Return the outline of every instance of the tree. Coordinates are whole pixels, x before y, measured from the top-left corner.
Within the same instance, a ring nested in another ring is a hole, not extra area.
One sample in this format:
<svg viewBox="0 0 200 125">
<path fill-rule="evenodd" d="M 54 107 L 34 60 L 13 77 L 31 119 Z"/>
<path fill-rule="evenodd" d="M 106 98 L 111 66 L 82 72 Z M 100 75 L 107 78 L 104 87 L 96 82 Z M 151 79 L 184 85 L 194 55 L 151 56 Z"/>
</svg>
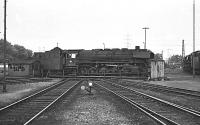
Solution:
<svg viewBox="0 0 200 125">
<path fill-rule="evenodd" d="M 22 46 L 18 45 L 13 45 L 7 41 L 6 42 L 6 58 L 10 60 L 17 58 L 18 59 L 22 59 L 27 58 L 32 56 L 32 51 L 27 49 Z M 4 41 L 2 38 L 0 41 L 0 60 L 4 59 L 3 58 L 3 49 Z"/>
<path fill-rule="evenodd" d="M 182 59 L 183 59 L 181 55 L 175 55 L 171 56 L 168 60 L 168 65 L 171 67 L 175 68 L 180 67 L 182 63 Z"/>
<path fill-rule="evenodd" d="M 154 55 L 154 59 L 157 60 L 162 60 L 163 59 L 162 54 L 158 53 L 157 53 Z"/>
<path fill-rule="evenodd" d="M 15 53 L 15 56 L 19 58 L 25 58 L 33 56 L 32 55 L 32 51 L 24 48 L 25 47 L 15 44 L 14 47 L 17 51 L 17 53 Z"/>
<path fill-rule="evenodd" d="M 181 63 L 182 61 L 182 56 L 180 55 L 174 55 L 170 57 L 168 61 L 174 63 Z"/>
</svg>

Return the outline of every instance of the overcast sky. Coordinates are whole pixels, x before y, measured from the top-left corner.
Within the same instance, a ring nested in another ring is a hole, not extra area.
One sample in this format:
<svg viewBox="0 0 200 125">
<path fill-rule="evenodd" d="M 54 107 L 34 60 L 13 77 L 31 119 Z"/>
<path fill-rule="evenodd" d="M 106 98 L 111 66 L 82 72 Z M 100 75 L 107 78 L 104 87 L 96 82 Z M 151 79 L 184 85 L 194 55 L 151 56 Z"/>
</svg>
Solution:
<svg viewBox="0 0 200 125">
<path fill-rule="evenodd" d="M 181 48 L 182 40 L 185 40 L 186 55 L 192 52 L 192 12 L 193 0 L 8 0 L 7 7 L 7 40 L 13 44 L 17 44 L 22 45 L 29 49 L 33 50 L 34 52 L 39 51 L 49 50 L 56 46 L 58 41 L 58 46 L 63 49 L 88 49 L 103 48 L 103 43 L 105 43 L 106 48 L 133 48 L 138 45 L 144 48 L 144 32 L 143 27 L 147 27 L 151 28 L 147 32 L 147 48 L 156 53 L 163 50 L 165 57 L 175 54 L 181 54 Z M 196 50 L 200 50 L 200 36 L 200 1 L 196 0 Z M 3 0 L 0 0 L 0 38 L 3 38 Z M 127 38 L 129 39 L 127 44 Z"/>
</svg>

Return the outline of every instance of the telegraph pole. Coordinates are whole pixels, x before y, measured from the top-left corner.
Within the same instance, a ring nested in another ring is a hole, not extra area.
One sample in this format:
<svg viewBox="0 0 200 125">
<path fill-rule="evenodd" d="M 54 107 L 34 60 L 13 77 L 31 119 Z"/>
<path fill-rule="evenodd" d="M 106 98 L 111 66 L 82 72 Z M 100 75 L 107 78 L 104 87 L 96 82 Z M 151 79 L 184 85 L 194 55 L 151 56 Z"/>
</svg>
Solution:
<svg viewBox="0 0 200 125">
<path fill-rule="evenodd" d="M 57 41 L 57 48 L 59 44 Z"/>
<path fill-rule="evenodd" d="M 105 43 L 103 43 L 104 51 L 105 49 Z"/>
<path fill-rule="evenodd" d="M 125 38 L 127 47 L 128 49 L 130 44 L 129 42 L 131 39 L 130 40 L 130 35 L 128 33 L 126 36 L 126 40 Z"/>
<path fill-rule="evenodd" d="M 182 58 L 186 57 L 185 56 L 185 44 L 183 39 L 182 41 Z"/>
<path fill-rule="evenodd" d="M 192 56 L 193 70 L 193 78 L 195 78 L 195 62 L 193 61 L 195 61 L 194 57 L 196 56 L 194 55 L 195 49 L 195 0 L 193 0 L 193 51 Z"/>
<path fill-rule="evenodd" d="M 145 38 L 144 49 L 146 49 L 146 30 L 150 28 L 147 27 L 143 27 L 145 28 L 141 28 L 145 30 Z"/>
<path fill-rule="evenodd" d="M 184 62 L 185 52 L 185 44 L 183 39 L 182 42 L 182 61 L 181 59 L 182 63 L 181 61 L 182 65 L 181 63 L 182 67 L 183 69 L 184 64 L 183 60 Z"/>
<path fill-rule="evenodd" d="M 6 6 L 7 2 L 8 1 L 4 0 L 4 48 L 3 46 L 4 50 L 3 48 L 4 55 L 3 53 L 4 61 L 4 71 L 3 84 L 3 92 L 4 92 L 8 91 L 6 89 Z"/>
</svg>

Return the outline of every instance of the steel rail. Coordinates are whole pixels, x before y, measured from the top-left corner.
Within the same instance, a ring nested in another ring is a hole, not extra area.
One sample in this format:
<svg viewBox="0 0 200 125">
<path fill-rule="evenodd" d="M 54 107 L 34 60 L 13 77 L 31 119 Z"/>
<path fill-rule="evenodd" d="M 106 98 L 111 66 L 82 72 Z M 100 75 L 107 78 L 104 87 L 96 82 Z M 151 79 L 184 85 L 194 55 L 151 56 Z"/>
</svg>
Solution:
<svg viewBox="0 0 200 125">
<path fill-rule="evenodd" d="M 145 106 L 141 106 L 141 105 L 126 97 L 111 90 L 97 83 L 94 83 L 97 85 L 103 88 L 117 96 L 129 103 L 133 106 L 137 108 L 148 116 L 154 120 L 158 123 L 162 125 L 169 125 L 167 124 L 174 125 L 181 125 L 169 119 L 164 117 L 157 113 L 149 109 L 144 107 Z"/>
<path fill-rule="evenodd" d="M 58 82 L 57 83 L 50 86 L 41 90 L 26 97 L 19 100 L 4 107 L 0 108 L 0 112 L 11 107 L 16 105 L 26 100 L 31 99 L 31 98 L 36 96 L 40 94 L 53 88 L 54 87 L 55 87 L 65 82 L 66 82 L 66 80 L 62 80 Z"/>
<path fill-rule="evenodd" d="M 79 82 L 65 80 L 61 82 L 58 82 L 55 86 L 51 86 L 54 88 L 44 89 L 47 91 L 42 91 L 36 95 L 31 97 L 30 99 L 26 99 L 22 101 L 19 102 L 20 105 L 16 104 L 6 108 L 0 112 L 1 113 L 0 118 L 0 124 L 13 124 L 14 121 L 17 124 L 23 124 L 27 122 L 28 121 L 30 122 L 37 117 L 43 112 L 51 106 L 49 104 L 53 105 L 55 102 L 63 96 L 61 96 L 59 95 L 64 95 L 63 93 L 67 92 L 65 91 L 67 90 L 76 84 L 77 84 L 81 81 L 79 79 Z M 66 82 L 68 82 L 71 84 L 62 84 Z M 61 97 L 59 98 L 57 97 Z M 54 103 L 52 103 L 53 101 Z"/>
<path fill-rule="evenodd" d="M 116 86 L 121 87 L 124 89 L 131 91 L 137 94 L 141 95 L 150 99 L 153 101 L 154 100 L 164 104 L 170 106 L 169 108 L 171 107 L 172 109 L 172 107 L 177 109 L 177 111 L 182 111 L 188 113 L 188 115 L 190 114 L 192 118 L 194 116 L 198 118 L 200 117 L 200 113 L 191 109 L 181 106 L 178 105 L 173 103 L 168 102 L 158 98 L 154 97 L 138 91 L 131 89 L 127 87 L 122 86 L 109 81 L 111 84 Z M 118 88 L 119 92 L 120 92 L 120 91 Z M 158 110 L 157 112 L 159 112 Z M 161 111 L 160 113 L 162 113 Z"/>
<path fill-rule="evenodd" d="M 78 82 L 65 91 L 65 92 L 58 97 L 56 99 L 43 109 L 30 119 L 25 123 L 23 124 L 26 125 L 27 125 L 31 123 L 32 122 L 34 122 L 32 121 L 38 117 L 43 113 L 50 107 L 53 105 L 65 95 L 73 88 L 79 84 L 80 83 L 82 82 L 80 81 Z"/>
<path fill-rule="evenodd" d="M 185 89 L 174 87 L 165 86 L 152 84 L 146 83 L 136 83 L 132 86 L 141 86 L 141 85 L 145 87 L 147 87 L 151 89 L 152 87 L 152 89 L 156 89 L 166 91 L 173 92 L 186 95 L 197 97 L 200 97 L 200 92 L 191 90 Z M 130 81 L 126 80 L 126 82 L 134 83 L 132 82 L 134 81 Z"/>
<path fill-rule="evenodd" d="M 183 106 L 180 106 L 180 105 L 169 102 L 155 97 L 144 93 L 130 88 L 128 87 L 113 83 L 111 84 L 113 85 L 120 86 L 121 87 L 132 91 L 140 94 L 148 97 L 161 102 L 165 104 L 167 104 L 171 106 L 175 107 L 186 112 L 190 113 L 199 117 L 200 117 L 200 112 L 194 110 Z"/>
<path fill-rule="evenodd" d="M 199 117 L 200 117 L 200 112 L 194 110 L 180 105 L 169 102 L 155 97 L 150 95 L 148 95 L 144 93 L 130 88 L 126 86 L 124 86 L 117 84 L 114 83 L 109 81 L 105 81 L 108 82 L 109 82 L 113 85 L 119 86 L 123 88 L 127 89 L 140 94 L 148 97 L 161 102 L 165 104 L 167 104 L 171 106 L 175 107 L 184 111 L 190 113 Z"/>
</svg>

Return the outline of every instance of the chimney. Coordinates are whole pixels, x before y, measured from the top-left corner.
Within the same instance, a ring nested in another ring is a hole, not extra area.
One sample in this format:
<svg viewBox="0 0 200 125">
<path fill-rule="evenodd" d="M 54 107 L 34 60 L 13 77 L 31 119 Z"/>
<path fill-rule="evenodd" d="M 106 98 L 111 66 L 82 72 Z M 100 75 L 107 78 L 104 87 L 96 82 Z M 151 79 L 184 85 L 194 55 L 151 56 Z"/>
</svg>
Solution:
<svg viewBox="0 0 200 125">
<path fill-rule="evenodd" d="M 135 46 L 135 50 L 140 50 L 140 46 Z"/>
</svg>

